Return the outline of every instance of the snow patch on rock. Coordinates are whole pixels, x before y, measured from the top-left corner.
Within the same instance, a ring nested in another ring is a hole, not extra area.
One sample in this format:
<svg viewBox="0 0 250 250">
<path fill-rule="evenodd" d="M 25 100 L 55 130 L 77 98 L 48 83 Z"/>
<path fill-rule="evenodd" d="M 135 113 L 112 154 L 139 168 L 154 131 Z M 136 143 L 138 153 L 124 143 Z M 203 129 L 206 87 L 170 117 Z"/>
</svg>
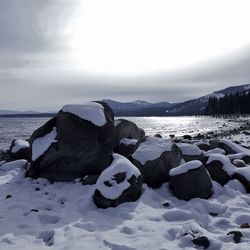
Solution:
<svg viewBox="0 0 250 250">
<path fill-rule="evenodd" d="M 228 156 L 230 160 L 238 159 L 242 159 L 243 157 L 250 156 L 250 153 L 239 153 L 235 154 L 230 154 L 226 156 Z"/>
<path fill-rule="evenodd" d="M 119 125 L 121 122 L 121 120 L 114 120 L 115 127 Z"/>
<path fill-rule="evenodd" d="M 171 141 L 172 140 L 166 140 L 161 138 L 153 137 L 147 137 L 145 141 L 141 143 L 137 149 L 132 156 L 133 158 L 134 159 L 138 161 L 143 165 L 148 161 L 152 161 L 160 157 L 162 153 L 167 151 L 171 151 L 173 144 Z"/>
<path fill-rule="evenodd" d="M 206 163 L 207 164 L 209 164 L 214 161 L 218 161 L 222 163 L 222 169 L 230 176 L 232 176 L 235 172 L 237 168 L 233 165 L 228 157 L 224 155 L 220 154 L 211 154 L 213 155 L 209 155 L 209 157 Z"/>
<path fill-rule="evenodd" d="M 225 154 L 225 150 L 224 150 L 220 148 L 213 148 L 215 149 L 209 150 L 205 152 L 204 153 L 205 156 L 208 156 L 212 154 Z"/>
<path fill-rule="evenodd" d="M 27 166 L 28 162 L 25 160 L 18 160 L 14 161 L 5 163 L 4 164 L 0 166 L 0 170 L 3 171 L 9 171 L 13 170 L 17 168 L 23 168 Z"/>
<path fill-rule="evenodd" d="M 196 169 L 202 166 L 203 165 L 200 161 L 196 160 L 192 161 L 191 161 L 183 164 L 175 168 L 171 169 L 169 173 L 171 175 L 169 176 L 174 176 L 182 174 L 188 172 L 190 170 Z"/>
<path fill-rule="evenodd" d="M 237 153 L 245 153 L 250 154 L 250 150 L 247 149 L 227 139 L 222 139 L 219 141 L 225 144 Z"/>
<path fill-rule="evenodd" d="M 29 143 L 27 141 L 18 139 L 19 140 L 14 140 L 14 144 L 11 150 L 11 153 L 16 153 L 21 149 L 25 148 L 29 148 Z"/>
<path fill-rule="evenodd" d="M 113 200 L 119 198 L 126 189 L 129 188 L 130 184 L 128 181 L 132 176 L 138 177 L 142 174 L 140 172 L 129 160 L 122 156 L 118 154 L 113 154 L 114 159 L 112 163 L 108 168 L 104 170 L 98 179 L 96 184 L 96 188 L 105 198 Z M 125 173 L 126 175 L 125 180 L 119 183 L 116 182 L 114 175 L 118 174 L 120 173 Z M 105 182 L 108 182 L 112 185 L 110 186 L 105 185 Z"/>
<path fill-rule="evenodd" d="M 82 119 L 89 121 L 95 125 L 101 127 L 105 125 L 107 121 L 104 113 L 104 108 L 101 104 L 94 102 L 90 102 L 88 103 L 79 105 L 75 104 L 71 104 L 65 105 L 62 109 L 63 112 L 68 112 L 73 114 L 81 118 Z"/>
<path fill-rule="evenodd" d="M 243 176 L 244 177 L 250 182 L 250 167 L 248 166 L 249 167 L 244 167 L 238 168 L 236 169 L 236 173 L 237 173 Z"/>
<path fill-rule="evenodd" d="M 57 130 L 55 126 L 52 131 L 49 133 L 42 137 L 37 138 L 33 141 L 32 146 L 32 161 L 34 161 L 37 159 L 46 152 L 46 151 L 50 146 L 52 143 L 57 142 L 55 139 L 57 135 Z"/>
<path fill-rule="evenodd" d="M 191 156 L 200 155 L 202 151 L 201 151 L 199 147 L 195 145 L 186 143 L 177 143 L 177 145 L 180 149 L 182 151 L 183 155 Z"/>
<path fill-rule="evenodd" d="M 127 146 L 131 145 L 135 145 L 138 141 L 137 139 L 133 139 L 123 138 L 120 142 L 120 144 L 123 144 Z"/>
</svg>

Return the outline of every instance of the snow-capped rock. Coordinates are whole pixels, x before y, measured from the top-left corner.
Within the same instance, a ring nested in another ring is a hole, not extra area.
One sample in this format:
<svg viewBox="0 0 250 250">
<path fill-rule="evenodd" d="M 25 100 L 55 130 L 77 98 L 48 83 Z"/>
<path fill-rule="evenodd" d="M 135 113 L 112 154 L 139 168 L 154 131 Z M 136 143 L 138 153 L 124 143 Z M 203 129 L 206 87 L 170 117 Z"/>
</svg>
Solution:
<svg viewBox="0 0 250 250">
<path fill-rule="evenodd" d="M 97 206 L 101 208 L 115 207 L 122 203 L 127 202 L 134 201 L 138 199 L 141 194 L 142 178 L 140 171 L 128 160 L 124 157 L 117 154 L 113 154 L 113 161 L 109 167 L 103 171 L 97 181 L 96 185 L 96 189 L 94 195 L 94 201 Z"/>
<path fill-rule="evenodd" d="M 235 173 L 236 167 L 232 164 L 230 160 L 227 156 L 220 154 L 211 154 L 204 159 L 204 162 L 205 166 L 209 173 L 212 179 L 219 183 L 219 184 L 224 185 L 231 179 L 233 174 Z"/>
<path fill-rule="evenodd" d="M 170 178 L 169 174 L 169 170 L 179 165 L 181 161 L 181 152 L 179 148 L 171 141 L 160 138 L 154 137 L 145 137 L 138 142 L 139 145 L 135 151 L 132 156 L 132 161 L 134 165 L 138 167 L 142 174 L 146 183 L 151 186 L 155 187 L 159 187 L 163 183 L 169 180 Z"/>
<path fill-rule="evenodd" d="M 250 154 L 250 150 L 243 147 L 227 139 L 212 139 L 214 140 L 210 140 L 209 143 L 210 144 L 212 148 L 220 148 L 224 150 L 225 150 L 226 154 L 232 154 L 243 153 Z"/>
<path fill-rule="evenodd" d="M 182 156 L 185 161 L 200 160 L 202 160 L 203 157 L 202 152 L 199 147 L 193 144 L 185 143 L 178 143 L 176 144 L 180 149 L 181 151 L 183 156 Z"/>
<path fill-rule="evenodd" d="M 10 157 L 13 159 L 21 159 L 30 160 L 30 149 L 29 142 L 24 140 L 18 139 L 16 139 L 12 141 L 9 151 Z"/>
<path fill-rule="evenodd" d="M 212 183 L 209 175 L 202 163 L 196 160 L 195 161 L 191 161 L 175 168 L 170 171 L 171 178 L 170 183 L 173 192 L 177 198 L 185 200 L 189 200 L 193 198 L 209 198 L 213 192 L 212 187 Z"/>
<path fill-rule="evenodd" d="M 120 141 L 119 146 L 117 146 L 114 150 L 114 152 L 122 155 L 126 157 L 126 158 L 130 158 L 133 153 L 135 152 L 137 145 L 138 140 L 136 139 L 132 139 L 124 138 Z"/>
<path fill-rule="evenodd" d="M 91 103 L 79 107 L 72 106 L 60 111 L 56 116 L 34 132 L 29 141 L 32 149 L 32 160 L 30 169 L 28 171 L 28 176 L 33 177 L 43 177 L 51 180 L 64 181 L 71 181 L 77 178 L 82 178 L 87 175 L 98 175 L 109 165 L 112 158 L 112 153 L 114 148 L 116 135 L 112 110 L 106 104 L 98 103 Z M 105 123 L 99 123 L 100 120 L 104 121 L 103 113 L 105 117 Z M 99 114 L 102 118 L 96 118 Z"/>
<path fill-rule="evenodd" d="M 224 150 L 220 148 L 216 148 L 209 150 L 205 152 L 204 153 L 205 156 L 208 156 L 212 154 L 224 154 L 225 156 L 225 150 Z"/>
<path fill-rule="evenodd" d="M 70 104 L 63 106 L 62 111 L 64 112 L 68 112 L 80 117 L 80 118 L 84 120 L 89 121 L 95 125 L 101 127 L 105 125 L 107 121 L 105 116 L 103 104 L 102 106 L 100 103 L 94 102 L 90 102 L 88 103 L 79 105 L 75 104 Z"/>
<path fill-rule="evenodd" d="M 117 141 L 117 145 L 118 147 L 122 139 L 126 138 L 129 139 L 137 139 L 137 140 L 145 136 L 145 133 L 143 129 L 139 128 L 136 124 L 131 121 L 130 121 L 123 119 L 118 119 L 120 120 L 116 120 L 116 125 Z"/>
</svg>

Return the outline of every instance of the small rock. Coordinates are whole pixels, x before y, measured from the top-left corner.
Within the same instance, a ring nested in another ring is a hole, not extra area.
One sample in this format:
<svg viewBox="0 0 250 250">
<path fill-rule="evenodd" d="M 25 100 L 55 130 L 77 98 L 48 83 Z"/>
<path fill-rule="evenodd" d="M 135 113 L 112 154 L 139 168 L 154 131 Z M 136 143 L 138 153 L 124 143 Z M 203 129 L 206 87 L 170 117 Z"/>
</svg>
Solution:
<svg viewBox="0 0 250 250">
<path fill-rule="evenodd" d="M 39 210 L 37 209 L 31 209 L 30 212 L 39 212 Z"/>
<path fill-rule="evenodd" d="M 235 243 L 240 243 L 241 239 L 243 236 L 241 232 L 239 231 L 232 231 L 230 232 L 226 235 L 231 235 L 232 234 L 233 235 L 233 239 Z"/>
<path fill-rule="evenodd" d="M 189 135 L 183 135 L 183 139 L 188 140 L 192 140 L 192 137 Z"/>
<path fill-rule="evenodd" d="M 243 228 L 250 228 L 250 224 L 248 223 L 243 223 L 243 225 L 242 223 L 240 227 Z"/>
<path fill-rule="evenodd" d="M 207 249 L 208 248 L 210 244 L 209 240 L 206 236 L 203 236 L 196 238 L 191 241 L 195 244 L 195 245 L 204 247 L 204 249 Z"/>
<path fill-rule="evenodd" d="M 12 195 L 8 195 L 4 198 L 7 199 L 8 199 L 12 197 Z"/>
<path fill-rule="evenodd" d="M 163 137 L 158 133 L 159 134 L 155 134 L 154 137 L 161 138 Z"/>
</svg>

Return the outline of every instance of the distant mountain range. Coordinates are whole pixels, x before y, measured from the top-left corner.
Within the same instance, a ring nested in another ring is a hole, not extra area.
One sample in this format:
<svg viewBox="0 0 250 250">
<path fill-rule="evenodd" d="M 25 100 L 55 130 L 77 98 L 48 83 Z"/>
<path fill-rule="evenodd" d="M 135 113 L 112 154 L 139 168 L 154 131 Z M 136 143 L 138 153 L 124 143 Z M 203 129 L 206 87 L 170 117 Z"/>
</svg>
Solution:
<svg viewBox="0 0 250 250">
<path fill-rule="evenodd" d="M 22 114 L 28 114 L 26 115 L 31 114 L 37 114 L 40 112 L 32 111 L 20 111 L 6 110 L 0 110 L 0 115 L 7 115 Z"/>
<path fill-rule="evenodd" d="M 155 103 L 147 102 L 143 100 L 139 100 L 131 102 L 119 102 L 114 100 L 108 99 L 101 100 L 108 104 L 112 109 L 116 117 L 117 116 L 172 116 L 195 115 L 202 115 L 208 103 L 208 98 L 214 96 L 218 98 L 223 97 L 226 95 L 238 93 L 244 93 L 250 91 L 250 83 L 245 85 L 235 86 L 229 87 L 195 99 L 179 103 L 159 102 Z M 46 116 L 53 116 L 55 113 L 40 113 L 33 111 L 28 111 L 24 112 L 7 110 L 0 110 L 0 116 L 37 116 L 41 117 Z"/>
</svg>

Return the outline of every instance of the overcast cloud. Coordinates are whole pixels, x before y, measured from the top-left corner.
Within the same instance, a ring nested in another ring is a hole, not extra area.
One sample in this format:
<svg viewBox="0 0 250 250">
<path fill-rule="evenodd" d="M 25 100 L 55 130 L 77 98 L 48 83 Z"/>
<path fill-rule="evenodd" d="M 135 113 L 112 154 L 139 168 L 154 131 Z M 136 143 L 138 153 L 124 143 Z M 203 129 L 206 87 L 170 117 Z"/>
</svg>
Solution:
<svg viewBox="0 0 250 250">
<path fill-rule="evenodd" d="M 103 1 L 106 6 L 101 6 L 101 1 L 53 0 L 1 0 L 0 5 L 0 109 L 52 111 L 59 109 L 64 103 L 80 103 L 91 100 L 105 99 L 109 98 L 121 101 L 128 101 L 140 99 L 153 102 L 160 101 L 178 102 L 198 97 L 229 86 L 250 83 L 250 37 L 248 27 L 250 20 L 250 15 L 243 16 L 248 1 L 242 1 L 224 1 L 225 12 L 221 12 L 223 5 L 218 6 L 217 21 L 219 26 L 220 19 L 225 13 L 225 24 L 230 20 L 230 27 L 224 26 L 225 30 L 218 30 L 216 34 L 207 28 L 214 29 L 217 25 L 210 20 L 208 14 L 202 21 L 204 25 L 204 30 L 199 27 L 189 29 L 192 37 L 185 36 L 187 40 L 180 41 L 181 33 L 188 32 L 186 27 L 181 28 L 186 19 L 179 23 L 174 23 L 164 29 L 164 22 L 168 21 L 162 12 L 158 15 L 157 11 L 163 8 L 158 1 L 127 1 L 126 6 L 119 7 L 119 2 L 124 5 L 124 1 Z M 172 6 L 170 1 L 163 1 L 167 10 L 172 8 L 178 12 L 182 6 L 181 0 L 178 6 Z M 205 44 L 206 39 L 198 41 L 206 32 L 211 32 L 211 39 Z M 192 5 L 199 1 L 190 1 L 190 11 L 196 7 Z M 187 17 L 196 15 L 202 18 L 198 12 L 189 13 Z M 195 19 L 189 24 L 194 26 L 200 21 Z M 222 51 L 224 41 L 226 49 Z M 200 54 L 207 49 L 207 54 Z M 239 9 L 234 8 L 237 2 Z M 122 15 L 123 10 L 129 12 Z M 234 31 L 237 39 L 233 39 Z M 193 54 L 194 60 L 189 59 Z M 201 44 L 200 49 L 196 44 Z M 118 26 L 111 26 L 117 23 Z M 161 19 L 156 19 L 162 15 Z M 155 5 L 159 6 L 152 9 Z"/>
</svg>

